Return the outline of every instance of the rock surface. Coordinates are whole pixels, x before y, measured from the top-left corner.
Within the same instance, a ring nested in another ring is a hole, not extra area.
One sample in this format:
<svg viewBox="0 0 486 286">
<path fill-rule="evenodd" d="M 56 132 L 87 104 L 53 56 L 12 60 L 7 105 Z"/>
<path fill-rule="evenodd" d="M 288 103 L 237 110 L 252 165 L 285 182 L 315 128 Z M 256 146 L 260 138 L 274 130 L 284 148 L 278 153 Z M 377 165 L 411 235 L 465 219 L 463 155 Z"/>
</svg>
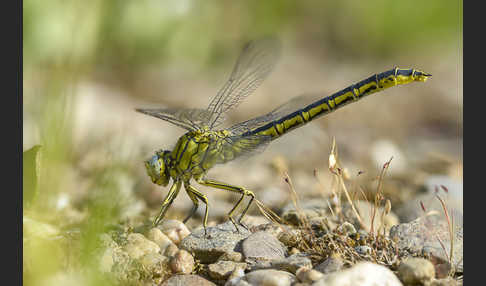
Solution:
<svg viewBox="0 0 486 286">
<path fill-rule="evenodd" d="M 237 232 L 234 225 L 229 221 L 213 227 L 207 227 L 207 236 L 205 236 L 204 229 L 198 229 L 182 240 L 180 247 L 191 253 L 195 253 L 195 258 L 200 260 L 203 263 L 215 263 L 221 256 L 230 257 L 234 257 L 239 255 L 234 252 L 241 252 L 241 247 L 240 242 L 251 234 L 250 232 L 242 227 L 239 227 L 239 232 Z"/>
<path fill-rule="evenodd" d="M 327 275 L 322 279 L 319 280 L 312 284 L 314 286 L 353 286 L 357 285 L 364 286 L 374 286 L 378 285 L 383 286 L 401 286 L 402 284 L 392 271 L 387 268 L 386 267 L 368 262 L 361 262 L 348 269 L 332 273 Z"/>
<path fill-rule="evenodd" d="M 409 258 L 403 261 L 402 261 L 398 268 L 398 276 L 403 283 L 413 285 L 417 284 L 424 285 L 430 282 L 435 276 L 435 270 L 433 264 L 429 261 L 425 259 L 421 258 Z"/>
<path fill-rule="evenodd" d="M 156 253 L 160 252 L 160 247 L 155 243 L 145 238 L 142 234 L 136 233 L 130 233 L 127 238 L 127 243 L 123 246 L 123 250 L 133 259 L 139 258 L 149 253 Z"/>
<path fill-rule="evenodd" d="M 270 260 L 275 259 L 280 259 L 285 258 L 285 254 L 286 252 L 285 247 L 277 238 L 270 234 L 264 231 L 258 231 L 260 232 L 253 233 L 242 242 L 242 252 L 244 256 L 247 260 L 254 261 Z"/>
<path fill-rule="evenodd" d="M 176 220 L 164 220 L 161 225 L 157 226 L 161 231 L 163 233 L 177 245 L 186 237 L 191 233 L 184 223 L 180 221 Z"/>
<path fill-rule="evenodd" d="M 437 215 L 431 215 L 419 218 L 409 223 L 405 223 L 397 225 L 391 228 L 390 235 L 391 239 L 396 239 L 398 248 L 403 251 L 406 251 L 412 254 L 426 254 L 434 258 L 434 264 L 442 264 L 448 262 L 449 258 L 451 241 L 447 222 Z M 453 265 L 458 272 L 463 272 L 463 227 L 457 226 L 454 231 L 454 250 L 452 258 Z M 440 238 L 441 244 L 438 238 Z M 445 253 L 443 247 L 446 251 Z"/>
<path fill-rule="evenodd" d="M 191 254 L 184 250 L 179 250 L 170 260 L 170 266 L 173 273 L 189 274 L 191 273 L 193 269 L 195 264 L 194 259 Z"/>
<path fill-rule="evenodd" d="M 240 279 L 252 285 L 279 286 L 289 286 L 297 280 L 294 275 L 287 272 L 271 269 L 266 269 L 264 270 L 258 270 L 248 273 Z"/>
<path fill-rule="evenodd" d="M 247 267 L 247 263 L 241 263 L 230 261 L 219 261 L 215 263 L 208 265 L 208 273 L 210 277 L 216 280 L 225 280 L 229 278 L 233 272 L 237 269 L 243 269 L 243 270 Z"/>
<path fill-rule="evenodd" d="M 331 273 L 342 269 L 344 265 L 344 263 L 342 259 L 335 257 L 329 257 L 321 263 L 314 267 L 314 269 L 321 272 L 325 274 Z"/>
<path fill-rule="evenodd" d="M 160 285 L 163 286 L 180 286 L 184 285 L 191 286 L 217 286 L 216 284 L 212 282 L 197 275 L 193 275 L 189 274 L 190 275 L 175 275 L 170 278 Z"/>
</svg>

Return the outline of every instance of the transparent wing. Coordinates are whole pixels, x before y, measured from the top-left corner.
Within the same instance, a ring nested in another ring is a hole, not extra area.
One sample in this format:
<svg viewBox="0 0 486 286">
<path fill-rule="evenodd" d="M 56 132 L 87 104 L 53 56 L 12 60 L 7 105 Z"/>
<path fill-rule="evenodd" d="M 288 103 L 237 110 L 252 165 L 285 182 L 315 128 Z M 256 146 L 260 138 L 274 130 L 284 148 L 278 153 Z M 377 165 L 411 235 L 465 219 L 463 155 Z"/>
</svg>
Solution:
<svg viewBox="0 0 486 286">
<path fill-rule="evenodd" d="M 320 98 L 320 95 L 305 94 L 305 95 L 297 96 L 268 113 L 250 120 L 237 124 L 227 129 L 231 135 L 211 144 L 213 151 L 208 153 L 217 154 L 216 163 L 225 163 L 240 158 L 244 158 L 263 152 L 272 140 L 272 136 L 257 134 L 244 134 L 248 132 L 275 120 L 277 120 L 306 106 Z"/>
<path fill-rule="evenodd" d="M 245 133 L 260 127 L 266 124 L 279 119 L 287 115 L 303 108 L 307 106 L 313 102 L 319 99 L 319 97 L 311 94 L 306 94 L 299 96 L 295 97 L 278 107 L 272 111 L 266 114 L 234 125 L 228 129 L 230 132 L 236 136 L 241 135 Z"/>
<path fill-rule="evenodd" d="M 239 105 L 242 101 L 258 87 L 268 75 L 275 65 L 280 54 L 280 44 L 275 38 L 265 38 L 260 40 L 252 41 L 246 45 L 240 55 L 234 67 L 229 79 L 216 95 L 211 101 L 207 109 L 212 116 L 209 123 L 210 130 L 224 122 L 225 113 Z"/>
<path fill-rule="evenodd" d="M 207 126 L 211 115 L 207 110 L 197 109 L 192 109 L 177 108 L 173 109 L 136 109 L 136 111 L 141 113 L 155 117 L 171 123 L 178 126 L 190 131 L 195 130 L 202 130 L 204 126 Z"/>
<path fill-rule="evenodd" d="M 234 160 L 238 158 L 243 158 L 247 157 L 263 152 L 268 145 L 271 141 L 271 137 L 262 135 L 251 135 L 249 136 L 232 136 L 222 139 L 223 140 L 222 144 L 219 144 L 218 159 L 217 157 L 216 163 L 225 163 Z"/>
</svg>

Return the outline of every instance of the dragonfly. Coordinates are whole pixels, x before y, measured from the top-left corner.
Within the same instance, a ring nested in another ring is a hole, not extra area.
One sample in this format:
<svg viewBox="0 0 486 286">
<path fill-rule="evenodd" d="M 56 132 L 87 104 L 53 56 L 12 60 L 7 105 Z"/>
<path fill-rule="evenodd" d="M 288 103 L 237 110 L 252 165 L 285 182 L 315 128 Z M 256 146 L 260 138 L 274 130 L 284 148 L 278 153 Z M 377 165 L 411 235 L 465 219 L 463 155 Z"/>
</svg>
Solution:
<svg viewBox="0 0 486 286">
<path fill-rule="evenodd" d="M 201 201 L 206 206 L 203 221 L 203 226 L 206 233 L 209 205 L 207 197 L 193 186 L 192 180 L 201 185 L 236 193 L 242 195 L 227 215 L 238 231 L 238 225 L 245 227 L 242 220 L 255 198 L 255 193 L 246 188 L 206 178 L 206 173 L 217 164 L 222 164 L 244 156 L 249 156 L 263 151 L 269 143 L 292 130 L 348 104 L 359 100 L 369 95 L 397 85 L 402 85 L 414 82 L 424 82 L 432 75 L 418 70 L 395 68 L 369 77 L 329 96 L 311 102 L 308 95 L 297 96 L 269 113 L 234 125 L 228 128 L 220 128 L 229 112 L 238 106 L 258 87 L 274 68 L 281 53 L 281 43 L 275 38 L 268 37 L 251 41 L 244 46 L 228 79 L 219 91 L 211 100 L 206 109 L 176 108 L 172 109 L 138 108 L 138 112 L 161 119 L 187 130 L 185 134 L 179 138 L 172 150 L 159 150 L 150 158 L 144 162 L 147 173 L 153 183 L 165 187 L 172 179 L 172 184 L 162 204 L 159 212 L 153 221 L 154 226 L 158 225 L 163 219 L 167 211 L 183 186 L 193 205 L 189 215 L 183 220 L 184 224 L 195 214 Z M 234 219 L 235 212 L 241 205 L 246 196 L 249 200 L 238 219 Z"/>
</svg>

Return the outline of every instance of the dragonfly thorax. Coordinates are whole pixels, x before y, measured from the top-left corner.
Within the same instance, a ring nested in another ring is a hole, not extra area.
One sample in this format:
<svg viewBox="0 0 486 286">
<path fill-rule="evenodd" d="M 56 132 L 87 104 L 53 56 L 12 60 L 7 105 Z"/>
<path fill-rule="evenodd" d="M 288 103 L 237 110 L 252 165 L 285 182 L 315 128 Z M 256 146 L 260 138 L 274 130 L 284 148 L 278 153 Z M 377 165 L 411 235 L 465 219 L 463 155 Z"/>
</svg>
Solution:
<svg viewBox="0 0 486 286">
<path fill-rule="evenodd" d="M 167 160 L 170 154 L 170 151 L 158 151 L 149 159 L 145 161 L 145 165 L 147 173 L 151 179 L 153 183 L 158 185 L 167 186 L 169 182 L 170 177 L 168 167 Z"/>
</svg>

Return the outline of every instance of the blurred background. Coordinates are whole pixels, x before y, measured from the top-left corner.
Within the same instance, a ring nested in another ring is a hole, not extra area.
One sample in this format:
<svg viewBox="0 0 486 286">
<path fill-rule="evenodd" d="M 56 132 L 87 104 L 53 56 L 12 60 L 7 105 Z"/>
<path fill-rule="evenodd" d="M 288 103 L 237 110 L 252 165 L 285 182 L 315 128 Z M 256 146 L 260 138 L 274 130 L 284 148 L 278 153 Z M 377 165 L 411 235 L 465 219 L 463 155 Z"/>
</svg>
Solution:
<svg viewBox="0 0 486 286">
<path fill-rule="evenodd" d="M 341 164 L 353 179 L 352 184 L 371 190 L 384 163 L 394 156 L 385 183 L 385 193 L 392 199 L 392 206 L 399 206 L 433 178 L 442 184 L 459 185 L 461 199 L 458 208 L 462 209 L 462 136 L 463 132 L 462 53 L 462 0 L 402 1 L 196 1 L 192 0 L 96 1 L 25 0 L 23 6 L 23 151 L 40 144 L 37 170 L 38 184 L 32 197 L 24 191 L 24 277 L 25 281 L 50 281 L 65 271 L 66 266 L 90 265 L 96 234 L 103 232 L 107 226 L 123 222 L 134 225 L 154 215 L 168 189 L 151 184 L 142 162 L 159 149 L 170 150 L 184 130 L 163 121 L 134 112 L 137 107 L 171 107 L 204 108 L 227 79 L 244 44 L 253 39 L 268 35 L 278 36 L 283 47 L 281 58 L 274 71 L 256 91 L 230 115 L 224 127 L 268 112 L 295 96 L 310 92 L 318 97 L 327 96 L 369 76 L 395 67 L 420 69 L 433 75 L 429 81 L 388 89 L 319 119 L 286 135 L 272 144 L 259 156 L 218 166 L 210 171 L 209 177 L 254 190 L 260 200 L 276 211 L 289 201 L 289 192 L 282 178 L 287 171 L 301 199 L 329 193 L 331 175 L 328 170 L 328 158 L 333 137 L 335 138 Z M 236 199 L 235 195 L 198 186 L 211 200 L 210 222 L 222 221 Z M 166 217 L 182 219 L 191 206 L 191 202 L 182 191 Z M 42 236 L 46 233 L 59 237 L 61 244 L 26 238 Z M 200 216 L 188 222 L 189 227 L 201 225 Z M 252 208 L 251 213 L 258 214 L 257 208 Z"/>
</svg>

